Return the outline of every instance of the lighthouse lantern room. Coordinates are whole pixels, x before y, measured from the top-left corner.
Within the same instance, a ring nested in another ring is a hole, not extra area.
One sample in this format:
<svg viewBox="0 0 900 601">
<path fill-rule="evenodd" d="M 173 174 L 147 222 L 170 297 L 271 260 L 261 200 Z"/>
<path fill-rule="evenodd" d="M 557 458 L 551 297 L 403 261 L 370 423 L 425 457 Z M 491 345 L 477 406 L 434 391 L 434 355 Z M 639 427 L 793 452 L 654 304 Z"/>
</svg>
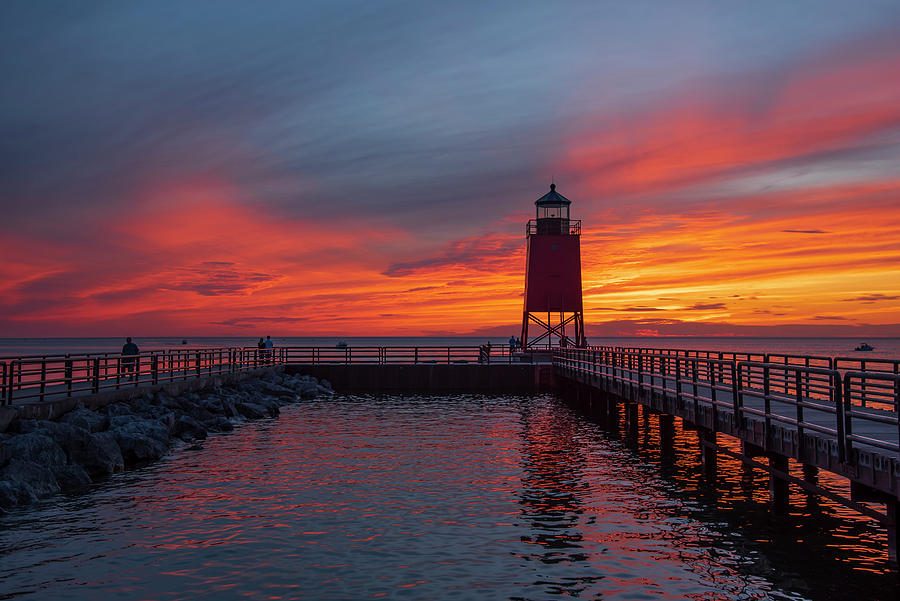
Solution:
<svg viewBox="0 0 900 601">
<path fill-rule="evenodd" d="M 551 184 L 549 192 L 536 201 L 536 219 L 529 220 L 526 227 L 527 249 L 525 295 L 521 340 L 524 348 L 550 347 L 554 345 L 584 347 L 585 343 L 581 284 L 580 247 L 581 221 L 569 219 L 571 201 L 557 192 L 555 184 Z M 529 326 L 533 335 L 529 338 Z"/>
</svg>

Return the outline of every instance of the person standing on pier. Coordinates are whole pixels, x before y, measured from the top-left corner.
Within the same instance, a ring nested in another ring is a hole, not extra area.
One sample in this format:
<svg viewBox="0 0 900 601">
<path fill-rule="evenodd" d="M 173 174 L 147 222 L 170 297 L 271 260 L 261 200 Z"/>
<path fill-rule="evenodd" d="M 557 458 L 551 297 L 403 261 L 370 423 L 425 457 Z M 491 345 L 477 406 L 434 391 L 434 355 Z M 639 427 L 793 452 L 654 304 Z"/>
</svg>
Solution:
<svg viewBox="0 0 900 601">
<path fill-rule="evenodd" d="M 264 343 L 264 353 L 268 361 L 271 361 L 273 357 L 273 352 L 274 344 L 270 336 L 266 336 L 266 339 Z"/>
<path fill-rule="evenodd" d="M 136 363 L 138 358 L 139 350 L 138 346 L 132 342 L 132 337 L 127 337 L 125 343 L 122 348 L 122 353 L 121 365 L 124 372 L 130 375 L 130 379 L 134 380 L 136 376 L 135 369 Z"/>
</svg>

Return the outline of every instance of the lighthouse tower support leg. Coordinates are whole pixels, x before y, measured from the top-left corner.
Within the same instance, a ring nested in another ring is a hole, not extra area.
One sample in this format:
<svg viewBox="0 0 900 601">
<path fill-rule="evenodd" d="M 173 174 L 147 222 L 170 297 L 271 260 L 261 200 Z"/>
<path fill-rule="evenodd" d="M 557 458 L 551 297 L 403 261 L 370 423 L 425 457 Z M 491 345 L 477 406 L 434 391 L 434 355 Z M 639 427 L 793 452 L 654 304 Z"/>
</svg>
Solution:
<svg viewBox="0 0 900 601">
<path fill-rule="evenodd" d="M 536 348 L 542 346 L 553 347 L 553 337 L 558 340 L 560 346 L 579 347 L 585 346 L 584 324 L 582 312 L 576 311 L 567 316 L 562 312 L 558 323 L 545 320 L 530 312 L 524 312 L 523 319 L 521 340 L 524 348 Z M 537 326 L 538 334 L 532 338 L 528 336 L 530 322 Z M 567 334 L 566 328 L 571 323 L 573 327 L 572 337 Z"/>
</svg>

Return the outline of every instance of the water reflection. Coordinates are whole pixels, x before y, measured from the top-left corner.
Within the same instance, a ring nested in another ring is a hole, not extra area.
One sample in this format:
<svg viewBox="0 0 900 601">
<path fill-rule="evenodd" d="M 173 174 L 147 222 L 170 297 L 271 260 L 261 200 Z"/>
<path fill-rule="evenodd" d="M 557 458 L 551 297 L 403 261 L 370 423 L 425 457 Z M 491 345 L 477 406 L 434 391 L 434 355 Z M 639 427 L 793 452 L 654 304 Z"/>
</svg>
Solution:
<svg viewBox="0 0 900 601">
<path fill-rule="evenodd" d="M 209 437 L 201 451 L 179 450 L 158 464 L 115 477 L 84 495 L 51 499 L 38 507 L 0 517 L 0 598 L 49 599 L 455 599 L 548 599 L 556 596 L 606 599 L 820 599 L 852 597 L 879 599 L 884 587 L 872 586 L 866 596 L 826 574 L 818 574 L 829 586 L 808 586 L 812 574 L 796 561 L 783 561 L 778 552 L 793 552 L 783 538 L 800 537 L 814 541 L 806 548 L 832 562 L 824 548 L 836 540 L 811 529 L 836 527 L 835 513 L 802 504 L 803 526 L 780 534 L 740 489 L 741 468 L 724 463 L 716 495 L 708 495 L 686 433 L 677 431 L 675 457 L 657 464 L 651 436 L 636 450 L 552 397 L 385 397 L 340 397 L 286 408 L 278 420 L 249 423 L 226 435 Z"/>
<path fill-rule="evenodd" d="M 739 572 L 750 577 L 760 576 L 814 599 L 856 597 L 868 599 L 896 599 L 898 592 L 897 576 L 887 565 L 886 533 L 878 523 L 827 498 L 812 494 L 792 484 L 787 514 L 774 513 L 769 496 L 767 474 L 720 453 L 714 478 L 705 473 L 700 459 L 699 444 L 696 432 L 683 429 L 676 419 L 674 453 L 668 456 L 660 453 L 658 419 L 641 407 L 642 426 L 636 436 L 630 436 L 623 421 L 604 423 L 636 454 L 656 466 L 672 497 L 682 500 L 685 514 L 710 526 L 719 538 L 717 543 L 734 549 Z M 849 498 L 850 493 L 847 481 L 822 470 L 817 477 L 821 484 Z M 717 442 L 734 453 L 740 453 L 740 443 L 720 435 Z M 790 473 L 799 478 L 804 477 L 801 466 L 791 460 Z"/>
<path fill-rule="evenodd" d="M 562 562 L 586 562 L 588 557 L 583 544 L 584 536 L 577 526 L 584 511 L 579 496 L 588 492 L 580 470 L 585 463 L 575 436 L 576 426 L 569 412 L 524 402 L 521 406 L 522 470 L 522 489 L 519 497 L 522 508 L 521 516 L 531 532 L 521 536 L 522 542 L 528 543 L 531 552 L 519 555 L 526 560 L 554 564 Z M 554 582 L 538 581 L 534 585 L 545 587 L 548 594 L 566 594 L 577 597 L 602 576 L 575 575 L 563 577 Z"/>
</svg>

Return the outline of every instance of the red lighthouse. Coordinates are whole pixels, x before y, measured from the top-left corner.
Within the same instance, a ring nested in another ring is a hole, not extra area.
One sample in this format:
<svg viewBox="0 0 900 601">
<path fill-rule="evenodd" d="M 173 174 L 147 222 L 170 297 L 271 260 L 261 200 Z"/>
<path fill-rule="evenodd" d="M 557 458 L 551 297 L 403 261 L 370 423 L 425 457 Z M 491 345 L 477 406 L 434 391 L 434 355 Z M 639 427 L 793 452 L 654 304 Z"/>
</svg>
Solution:
<svg viewBox="0 0 900 601">
<path fill-rule="evenodd" d="M 529 220 L 526 227 L 527 249 L 525 296 L 521 340 L 524 348 L 533 348 L 545 345 L 550 348 L 556 340 L 560 346 L 585 346 L 580 258 L 580 242 L 581 220 L 570 220 L 570 201 L 556 191 L 555 183 L 550 185 L 550 192 L 536 200 L 536 219 Z M 529 324 L 534 324 L 538 334 L 529 339 Z"/>
</svg>

